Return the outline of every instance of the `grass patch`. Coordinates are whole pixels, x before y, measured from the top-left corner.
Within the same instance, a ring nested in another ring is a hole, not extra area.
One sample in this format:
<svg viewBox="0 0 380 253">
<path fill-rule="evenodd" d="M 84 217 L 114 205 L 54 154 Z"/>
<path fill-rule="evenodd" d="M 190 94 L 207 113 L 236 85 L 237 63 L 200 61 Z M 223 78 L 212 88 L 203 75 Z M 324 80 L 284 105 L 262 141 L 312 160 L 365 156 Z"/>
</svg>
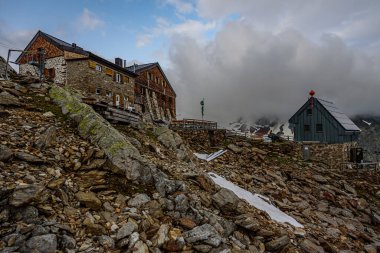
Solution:
<svg viewBox="0 0 380 253">
<path fill-rule="evenodd" d="M 47 101 L 45 100 L 46 96 L 40 96 L 37 94 L 33 92 L 31 92 L 26 95 L 30 98 L 31 98 L 30 103 L 35 107 L 37 111 L 48 112 L 50 111 L 60 119 L 64 121 L 68 121 L 69 119 L 68 115 L 64 115 L 61 110 L 61 108 L 57 105 L 56 105 L 51 101 Z"/>
</svg>

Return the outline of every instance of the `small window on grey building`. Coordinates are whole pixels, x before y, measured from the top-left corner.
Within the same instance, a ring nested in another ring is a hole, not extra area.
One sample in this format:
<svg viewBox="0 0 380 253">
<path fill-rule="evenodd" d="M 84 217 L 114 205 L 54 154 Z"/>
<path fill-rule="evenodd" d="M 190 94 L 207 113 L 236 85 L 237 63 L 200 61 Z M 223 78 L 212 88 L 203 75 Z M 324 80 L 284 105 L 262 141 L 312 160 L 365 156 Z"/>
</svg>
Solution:
<svg viewBox="0 0 380 253">
<path fill-rule="evenodd" d="M 322 133 L 323 131 L 323 125 L 321 124 L 316 124 L 316 132 Z"/>
<path fill-rule="evenodd" d="M 310 125 L 305 124 L 304 127 L 304 132 L 309 132 L 310 130 Z"/>
<path fill-rule="evenodd" d="M 312 115 L 312 109 L 310 108 L 308 109 L 307 110 L 307 115 L 310 116 Z"/>
<path fill-rule="evenodd" d="M 101 89 L 100 88 L 96 88 L 96 95 L 99 95 L 101 93 Z"/>
</svg>

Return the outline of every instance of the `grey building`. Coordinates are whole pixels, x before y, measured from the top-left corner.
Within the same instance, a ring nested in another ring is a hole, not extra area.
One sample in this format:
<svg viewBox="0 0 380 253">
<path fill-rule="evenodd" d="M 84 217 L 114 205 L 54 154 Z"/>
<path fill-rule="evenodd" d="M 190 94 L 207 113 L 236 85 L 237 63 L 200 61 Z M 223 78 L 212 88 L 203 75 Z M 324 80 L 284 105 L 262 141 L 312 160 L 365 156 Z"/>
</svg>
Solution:
<svg viewBox="0 0 380 253">
<path fill-rule="evenodd" d="M 294 133 L 294 141 L 314 141 L 324 143 L 340 143 L 356 141 L 360 133 L 360 129 L 342 112 L 341 112 L 333 102 L 328 101 L 318 98 L 313 97 L 314 92 L 310 92 L 311 97 L 307 101 L 289 120 L 289 124 Z"/>
</svg>

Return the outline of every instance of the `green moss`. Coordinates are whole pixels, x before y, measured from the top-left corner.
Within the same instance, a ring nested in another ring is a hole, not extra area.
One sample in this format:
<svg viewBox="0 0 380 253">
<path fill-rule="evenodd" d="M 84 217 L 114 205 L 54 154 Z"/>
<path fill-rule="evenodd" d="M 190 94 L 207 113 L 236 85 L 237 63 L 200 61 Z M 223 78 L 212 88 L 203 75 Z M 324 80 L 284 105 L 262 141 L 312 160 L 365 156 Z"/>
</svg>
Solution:
<svg viewBox="0 0 380 253">
<path fill-rule="evenodd" d="M 122 149 L 126 148 L 126 143 L 121 141 L 116 141 L 118 142 L 113 142 L 111 146 L 106 150 L 107 153 L 113 156 L 115 156 L 117 152 L 121 150 Z"/>
<path fill-rule="evenodd" d="M 63 114 L 60 107 L 57 105 L 49 101 L 47 101 L 46 102 L 45 97 L 39 96 L 34 93 L 28 93 L 28 97 L 31 97 L 31 102 L 36 109 L 43 112 L 51 112 L 59 118 L 57 119 L 63 120 L 61 121 L 66 121 L 69 119 L 68 116 Z"/>
</svg>

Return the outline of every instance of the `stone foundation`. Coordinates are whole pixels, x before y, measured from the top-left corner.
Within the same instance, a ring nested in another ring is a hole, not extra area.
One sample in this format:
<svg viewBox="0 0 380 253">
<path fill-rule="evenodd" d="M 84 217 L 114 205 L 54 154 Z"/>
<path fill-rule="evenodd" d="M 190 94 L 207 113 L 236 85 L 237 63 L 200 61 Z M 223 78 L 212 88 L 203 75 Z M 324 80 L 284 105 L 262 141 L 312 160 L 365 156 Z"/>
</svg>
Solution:
<svg viewBox="0 0 380 253">
<path fill-rule="evenodd" d="M 54 68 L 55 72 L 54 83 L 61 84 L 65 84 L 66 76 L 66 66 L 67 68 L 66 62 L 63 56 L 59 56 L 61 57 L 57 57 L 46 59 L 45 62 L 45 69 L 50 69 Z M 30 74 L 37 77 L 39 76 L 39 72 L 37 67 L 29 64 L 20 64 L 19 66 L 19 70 L 20 74 L 25 75 Z"/>
<path fill-rule="evenodd" d="M 224 143 L 226 139 L 226 130 L 222 129 L 217 129 L 219 130 L 174 130 L 194 148 L 198 151 L 200 151 L 206 148 L 212 147 L 223 146 Z"/>
<path fill-rule="evenodd" d="M 333 144 L 307 143 L 309 144 L 304 143 L 304 144 L 297 145 L 298 153 L 301 158 L 303 157 L 303 149 L 306 145 L 309 149 L 310 155 L 310 160 L 319 162 L 323 163 L 327 165 L 333 169 L 338 169 L 342 167 L 344 163 L 348 162 L 350 158 L 350 149 L 358 146 L 356 142 L 348 142 L 350 143 Z"/>
</svg>

